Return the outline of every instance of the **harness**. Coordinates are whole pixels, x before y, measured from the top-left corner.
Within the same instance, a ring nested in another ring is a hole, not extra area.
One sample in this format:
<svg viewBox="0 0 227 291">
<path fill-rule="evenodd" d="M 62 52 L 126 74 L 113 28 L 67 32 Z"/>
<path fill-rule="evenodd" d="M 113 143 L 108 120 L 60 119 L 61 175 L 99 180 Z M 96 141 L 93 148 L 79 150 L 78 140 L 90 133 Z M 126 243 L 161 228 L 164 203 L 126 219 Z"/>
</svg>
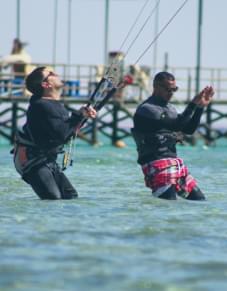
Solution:
<svg viewBox="0 0 227 291">
<path fill-rule="evenodd" d="M 148 156 L 158 156 L 164 152 L 170 150 L 172 151 L 175 147 L 176 143 L 179 141 L 177 133 L 173 132 L 167 132 L 163 131 L 163 132 L 147 134 L 138 132 L 133 128 L 131 131 L 133 137 L 136 143 L 139 159 L 140 160 Z"/>
<path fill-rule="evenodd" d="M 51 155 L 55 155 L 63 151 L 61 145 L 50 150 L 43 150 L 38 148 L 36 144 L 32 141 L 28 139 L 23 132 L 19 131 L 16 134 L 14 147 L 12 151 L 11 152 L 14 156 L 13 158 L 15 167 L 17 171 L 22 177 L 30 171 L 35 167 L 44 164 L 48 159 Z"/>
</svg>

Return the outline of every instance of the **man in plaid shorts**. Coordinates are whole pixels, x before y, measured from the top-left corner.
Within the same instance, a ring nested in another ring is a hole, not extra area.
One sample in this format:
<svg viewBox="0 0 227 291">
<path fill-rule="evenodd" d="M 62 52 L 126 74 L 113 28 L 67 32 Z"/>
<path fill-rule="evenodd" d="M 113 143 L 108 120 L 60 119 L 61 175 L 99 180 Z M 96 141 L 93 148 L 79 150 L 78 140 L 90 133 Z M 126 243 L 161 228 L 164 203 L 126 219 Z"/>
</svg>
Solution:
<svg viewBox="0 0 227 291">
<path fill-rule="evenodd" d="M 141 166 L 145 179 L 145 183 L 147 187 L 151 188 L 153 195 L 158 198 L 175 200 L 179 196 L 189 200 L 205 200 L 205 197 L 199 188 L 194 178 L 189 174 L 188 169 L 184 164 L 183 160 L 177 157 L 176 147 L 176 143 L 183 140 L 179 134 L 193 134 L 199 124 L 204 109 L 211 101 L 214 94 L 214 89 L 210 86 L 205 87 L 199 94 L 195 96 L 182 113 L 178 114 L 174 106 L 169 103 L 173 95 L 178 89 L 174 75 L 167 72 L 160 72 L 155 77 L 153 81 L 153 93 L 148 99 L 138 106 L 134 116 L 134 126 L 132 133 L 137 146 L 138 156 L 138 162 Z"/>
</svg>

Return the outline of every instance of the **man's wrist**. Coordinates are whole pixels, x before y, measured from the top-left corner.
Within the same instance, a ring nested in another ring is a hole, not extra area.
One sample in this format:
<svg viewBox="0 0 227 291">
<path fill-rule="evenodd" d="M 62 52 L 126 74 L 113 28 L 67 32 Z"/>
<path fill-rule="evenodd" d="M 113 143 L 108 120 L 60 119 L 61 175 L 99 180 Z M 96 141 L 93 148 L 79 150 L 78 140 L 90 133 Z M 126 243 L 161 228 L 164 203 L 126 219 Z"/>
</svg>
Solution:
<svg viewBox="0 0 227 291">
<path fill-rule="evenodd" d="M 199 104 L 198 103 L 197 108 L 204 109 L 205 106 L 201 104 Z"/>
<path fill-rule="evenodd" d="M 196 109 L 197 105 L 195 102 L 191 101 L 188 105 L 190 108 L 191 109 L 193 110 Z"/>
</svg>

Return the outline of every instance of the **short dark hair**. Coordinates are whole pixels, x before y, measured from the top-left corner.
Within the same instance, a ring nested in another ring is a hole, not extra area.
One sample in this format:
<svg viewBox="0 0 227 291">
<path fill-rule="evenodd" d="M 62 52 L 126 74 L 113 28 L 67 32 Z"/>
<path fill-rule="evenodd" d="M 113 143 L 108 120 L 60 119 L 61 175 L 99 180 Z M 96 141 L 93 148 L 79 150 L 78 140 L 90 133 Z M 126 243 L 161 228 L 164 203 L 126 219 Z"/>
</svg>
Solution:
<svg viewBox="0 0 227 291">
<path fill-rule="evenodd" d="M 39 67 L 35 69 L 34 69 L 27 77 L 25 81 L 26 87 L 31 93 L 37 96 L 42 96 L 43 94 L 43 90 L 44 90 L 42 86 L 41 85 L 43 81 L 44 75 L 43 77 L 43 72 L 46 67 Z"/>
<path fill-rule="evenodd" d="M 174 81 L 175 79 L 174 75 L 168 72 L 162 71 L 164 72 L 160 72 L 156 74 L 153 81 L 153 83 L 154 87 L 157 82 L 159 83 L 165 81 L 165 80 Z"/>
</svg>

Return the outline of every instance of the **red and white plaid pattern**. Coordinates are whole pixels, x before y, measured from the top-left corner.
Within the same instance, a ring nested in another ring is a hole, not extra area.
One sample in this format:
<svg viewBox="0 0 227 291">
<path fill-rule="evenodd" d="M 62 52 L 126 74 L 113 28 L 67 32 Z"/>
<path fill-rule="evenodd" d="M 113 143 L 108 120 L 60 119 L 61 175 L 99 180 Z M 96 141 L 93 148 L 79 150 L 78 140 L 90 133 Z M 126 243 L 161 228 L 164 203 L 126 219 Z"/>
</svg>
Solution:
<svg viewBox="0 0 227 291">
<path fill-rule="evenodd" d="M 145 178 L 145 183 L 147 187 L 151 188 L 154 193 L 160 188 L 164 186 L 171 185 L 175 185 L 177 192 L 182 190 L 185 192 L 190 193 L 197 184 L 195 179 L 189 174 L 188 169 L 184 164 L 182 159 L 178 158 L 169 158 L 165 159 L 162 159 L 150 162 L 142 166 L 142 170 L 144 174 Z"/>
</svg>

